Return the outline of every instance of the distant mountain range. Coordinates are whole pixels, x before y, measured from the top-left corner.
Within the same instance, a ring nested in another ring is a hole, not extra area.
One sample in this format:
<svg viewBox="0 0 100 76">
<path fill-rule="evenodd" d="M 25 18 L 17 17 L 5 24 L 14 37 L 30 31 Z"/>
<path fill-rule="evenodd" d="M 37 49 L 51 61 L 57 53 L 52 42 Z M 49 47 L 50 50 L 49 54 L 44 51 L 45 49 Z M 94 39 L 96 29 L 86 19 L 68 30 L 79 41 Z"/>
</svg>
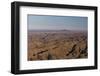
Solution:
<svg viewBox="0 0 100 76">
<path fill-rule="evenodd" d="M 50 32 L 48 31 L 53 32 L 51 31 L 55 32 L 54 31 L 58 32 L 61 31 L 59 32 L 64 31 L 72 31 L 70 30 L 65 30 L 67 29 L 59 30 L 38 30 L 34 29 L 36 30 L 30 30 L 28 31 L 40 32 Z"/>
<path fill-rule="evenodd" d="M 65 29 L 59 30 L 48 30 L 46 29 L 42 30 L 37 29 L 33 30 L 27 30 L 30 32 L 88 32 L 84 30 L 69 30 Z"/>
</svg>

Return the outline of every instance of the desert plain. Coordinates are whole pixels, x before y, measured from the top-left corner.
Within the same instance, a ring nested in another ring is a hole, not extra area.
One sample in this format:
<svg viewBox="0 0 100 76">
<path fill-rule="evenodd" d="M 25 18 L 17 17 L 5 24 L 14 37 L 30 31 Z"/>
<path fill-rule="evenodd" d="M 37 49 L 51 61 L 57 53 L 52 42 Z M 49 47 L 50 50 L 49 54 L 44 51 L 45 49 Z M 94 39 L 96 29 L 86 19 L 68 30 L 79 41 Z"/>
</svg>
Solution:
<svg viewBox="0 0 100 76">
<path fill-rule="evenodd" d="M 28 61 L 41 60 L 51 60 L 66 59 L 79 59 L 88 58 L 88 46 L 87 39 L 88 39 L 87 35 L 87 31 L 83 31 L 79 30 L 81 31 L 69 30 L 28 30 L 28 52 L 27 50 L 28 54 L 27 52 L 28 56 L 27 54 L 28 58 L 27 56 Z"/>
</svg>

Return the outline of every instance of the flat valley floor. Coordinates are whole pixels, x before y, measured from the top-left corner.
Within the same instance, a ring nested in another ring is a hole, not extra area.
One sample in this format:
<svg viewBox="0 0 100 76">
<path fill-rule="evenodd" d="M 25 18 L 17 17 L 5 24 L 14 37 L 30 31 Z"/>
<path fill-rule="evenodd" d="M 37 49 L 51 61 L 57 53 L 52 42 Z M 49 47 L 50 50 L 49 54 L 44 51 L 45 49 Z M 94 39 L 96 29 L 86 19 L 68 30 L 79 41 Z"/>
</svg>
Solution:
<svg viewBox="0 0 100 76">
<path fill-rule="evenodd" d="M 79 31 L 63 30 L 38 30 L 32 31 L 34 30 L 28 30 L 28 58 L 27 56 L 28 61 L 41 60 L 51 60 L 66 59 L 77 59 L 88 58 L 88 49 L 87 38 L 88 40 L 87 36 L 87 32 L 85 31 Z"/>
</svg>

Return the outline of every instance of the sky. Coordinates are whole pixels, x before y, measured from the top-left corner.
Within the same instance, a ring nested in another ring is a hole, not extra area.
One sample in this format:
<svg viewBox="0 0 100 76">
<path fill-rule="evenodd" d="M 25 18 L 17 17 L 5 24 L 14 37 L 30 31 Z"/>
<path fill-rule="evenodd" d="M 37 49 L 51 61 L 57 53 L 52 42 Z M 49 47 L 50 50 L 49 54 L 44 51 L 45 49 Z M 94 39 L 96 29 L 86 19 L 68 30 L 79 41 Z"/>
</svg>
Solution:
<svg viewBox="0 0 100 76">
<path fill-rule="evenodd" d="M 28 30 L 87 30 L 88 20 L 88 18 L 86 17 L 70 16 L 57 16 L 43 15 L 28 15 L 28 19 L 27 17 L 28 21 Z"/>
</svg>

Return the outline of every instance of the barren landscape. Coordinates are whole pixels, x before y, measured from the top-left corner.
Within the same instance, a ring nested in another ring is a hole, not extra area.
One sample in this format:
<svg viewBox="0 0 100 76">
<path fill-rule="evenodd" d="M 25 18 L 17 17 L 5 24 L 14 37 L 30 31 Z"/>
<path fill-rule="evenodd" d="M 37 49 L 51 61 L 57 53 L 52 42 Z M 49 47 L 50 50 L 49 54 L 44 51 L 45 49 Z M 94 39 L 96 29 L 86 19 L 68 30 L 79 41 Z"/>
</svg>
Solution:
<svg viewBox="0 0 100 76">
<path fill-rule="evenodd" d="M 48 60 L 63 59 L 77 59 L 88 58 L 88 49 L 87 38 L 88 40 L 87 35 L 87 31 L 82 31 L 66 30 L 28 30 L 28 61 L 41 60 Z"/>
</svg>

